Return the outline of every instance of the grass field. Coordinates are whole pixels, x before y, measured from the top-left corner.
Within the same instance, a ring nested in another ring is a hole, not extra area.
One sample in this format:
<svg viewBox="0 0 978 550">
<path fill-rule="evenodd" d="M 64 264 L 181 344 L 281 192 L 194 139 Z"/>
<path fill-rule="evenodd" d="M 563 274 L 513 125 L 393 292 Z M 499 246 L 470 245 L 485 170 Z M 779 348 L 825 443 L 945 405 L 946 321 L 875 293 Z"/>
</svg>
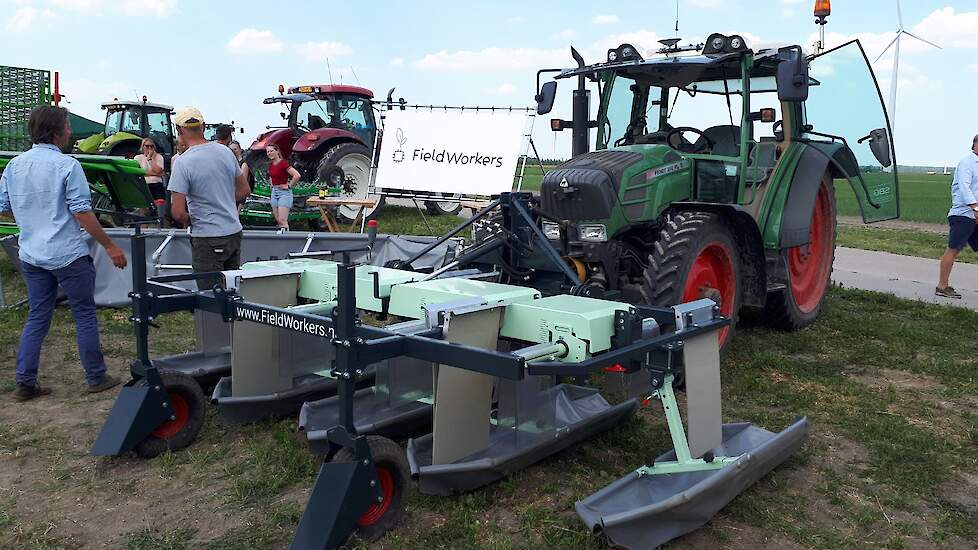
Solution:
<svg viewBox="0 0 978 550">
<path fill-rule="evenodd" d="M 951 176 L 920 174 L 899 174 L 900 220 L 945 224 L 950 203 L 950 190 Z M 836 180 L 836 197 L 839 216 L 861 216 L 855 197 L 848 182 Z"/>
<path fill-rule="evenodd" d="M 816 324 L 797 333 L 774 332 L 755 319 L 741 325 L 730 350 L 723 357 L 725 419 L 732 421 L 750 420 L 770 429 L 781 429 L 797 415 L 809 416 L 813 434 L 800 453 L 739 497 L 704 528 L 671 544 L 667 548 L 966 548 L 978 543 L 978 363 L 969 347 L 947 344 L 972 341 L 978 312 L 910 302 L 868 292 L 832 289 L 825 310 Z M 0 548 L 76 549 L 105 547 L 148 550 L 285 548 L 294 530 L 319 465 L 296 432 L 296 418 L 247 426 L 227 427 L 210 410 L 199 440 L 186 450 L 146 461 L 131 456 L 97 460 L 86 453 L 117 393 L 84 394 L 70 312 L 59 309 L 42 355 L 42 382 L 54 390 L 53 396 L 24 404 L 10 403 L 16 344 L 27 312 L 22 308 L 0 312 Z M 635 418 L 609 432 L 488 487 L 456 497 L 409 496 L 407 512 L 398 529 L 370 548 L 396 549 L 439 548 L 454 549 L 607 548 L 578 521 L 572 505 L 670 446 L 661 412 L 654 406 L 640 409 Z M 101 335 L 110 371 L 123 377 L 134 350 L 127 310 L 100 310 Z M 151 332 L 153 354 L 171 354 L 189 350 L 193 345 L 190 315 L 176 314 L 157 319 L 164 328 Z M 386 227 L 414 228 L 410 208 L 385 211 Z M 24 294 L 6 258 L 0 264 L 12 301 Z"/>
</svg>

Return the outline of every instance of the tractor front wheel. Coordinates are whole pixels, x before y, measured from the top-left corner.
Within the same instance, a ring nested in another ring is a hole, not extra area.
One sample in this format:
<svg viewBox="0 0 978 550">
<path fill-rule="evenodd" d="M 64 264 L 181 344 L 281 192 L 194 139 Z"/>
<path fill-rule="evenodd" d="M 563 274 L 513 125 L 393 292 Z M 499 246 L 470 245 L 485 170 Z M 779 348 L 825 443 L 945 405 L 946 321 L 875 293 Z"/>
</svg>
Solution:
<svg viewBox="0 0 978 550">
<path fill-rule="evenodd" d="M 200 386 L 191 376 L 182 373 L 165 371 L 160 373 L 164 387 L 168 395 L 168 400 L 174 412 L 173 417 L 159 426 L 144 440 L 135 447 L 136 454 L 144 458 L 153 458 L 167 451 L 175 451 L 187 447 L 195 440 L 203 425 L 205 415 L 206 401 Z M 141 378 L 135 385 L 136 387 L 148 385 L 147 378 Z"/>
<path fill-rule="evenodd" d="M 818 190 L 813 210 L 808 244 L 783 250 L 782 254 L 787 268 L 787 284 L 785 289 L 773 292 L 768 295 L 766 307 L 766 318 L 771 325 L 782 330 L 797 330 L 813 323 L 819 312 L 828 288 L 834 259 L 836 232 L 836 214 L 834 188 L 831 178 L 825 176 Z"/>
<path fill-rule="evenodd" d="M 461 202 L 457 200 L 450 200 L 448 201 L 425 201 L 424 204 L 427 211 L 433 215 L 458 215 L 462 208 Z M 451 196 L 453 195 L 443 193 L 442 196 L 446 198 L 451 198 L 460 199 L 459 195 Z"/>
<path fill-rule="evenodd" d="M 378 480 L 382 495 L 379 501 L 371 504 L 367 510 L 357 519 L 357 537 L 366 542 L 373 542 L 395 527 L 404 511 L 406 503 L 406 493 L 409 487 L 410 471 L 403 449 L 390 439 L 378 436 L 368 436 L 367 441 L 377 472 Z M 343 448 L 333 457 L 332 462 L 353 462 L 355 458 L 353 448 Z"/>
<path fill-rule="evenodd" d="M 654 248 L 644 275 L 642 290 L 647 302 L 653 305 L 670 306 L 703 298 L 710 298 L 718 304 L 721 314 L 731 320 L 731 324 L 721 329 L 717 335 L 722 349 L 730 340 L 740 307 L 742 293 L 740 255 L 734 238 L 728 225 L 717 215 L 705 212 L 688 211 L 675 214 L 667 221 Z"/>
</svg>

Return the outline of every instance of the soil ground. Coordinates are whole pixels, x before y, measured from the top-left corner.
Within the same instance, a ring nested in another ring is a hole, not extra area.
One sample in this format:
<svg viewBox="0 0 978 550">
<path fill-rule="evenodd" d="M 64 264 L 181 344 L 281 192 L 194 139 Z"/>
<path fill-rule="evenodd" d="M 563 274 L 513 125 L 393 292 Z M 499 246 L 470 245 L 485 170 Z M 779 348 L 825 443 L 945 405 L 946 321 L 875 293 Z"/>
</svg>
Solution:
<svg viewBox="0 0 978 550">
<path fill-rule="evenodd" d="M 797 454 L 735 500 L 703 528 L 670 544 L 668 548 L 974 548 L 978 541 L 978 360 L 966 342 L 973 342 L 978 312 L 916 303 L 867 292 L 833 289 L 818 323 L 797 333 L 774 332 L 755 319 L 745 319 L 723 361 L 725 419 L 747 420 L 776 431 L 802 414 L 812 422 L 811 438 Z M 53 388 L 54 395 L 23 404 L 12 402 L 14 359 L 25 310 L 0 310 L 0 548 L 78 548 L 177 549 L 286 548 L 319 466 L 296 432 L 296 418 L 241 427 L 225 427 L 210 409 L 201 436 L 189 449 L 152 459 L 90 457 L 87 451 L 118 391 L 86 395 L 68 311 L 60 307 L 42 356 L 42 383 Z M 574 503 L 670 447 L 661 412 L 653 404 L 617 428 L 488 487 L 457 497 L 430 497 L 411 492 L 406 513 L 398 529 L 369 548 L 605 548 L 605 542 L 589 533 L 573 512 Z M 134 350 L 127 310 L 101 310 L 103 342 L 111 372 L 124 377 Z M 190 316 L 174 315 L 162 319 L 163 329 L 152 332 L 154 354 L 174 354 L 193 349 Z M 6 283 L 12 281 L 9 262 L 0 261 Z M 14 287 L 8 297 L 16 298 L 23 290 Z"/>
</svg>

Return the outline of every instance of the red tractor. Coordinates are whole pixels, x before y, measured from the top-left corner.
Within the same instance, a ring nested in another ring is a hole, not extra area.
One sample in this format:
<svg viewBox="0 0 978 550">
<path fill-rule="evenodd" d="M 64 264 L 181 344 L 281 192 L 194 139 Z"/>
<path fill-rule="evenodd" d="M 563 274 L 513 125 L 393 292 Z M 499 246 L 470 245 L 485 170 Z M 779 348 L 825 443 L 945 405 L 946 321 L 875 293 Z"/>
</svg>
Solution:
<svg viewBox="0 0 978 550">
<path fill-rule="evenodd" d="M 346 85 L 305 85 L 289 88 L 286 94 L 283 86 L 279 87 L 279 95 L 264 99 L 264 104 L 281 104 L 283 110 L 280 114 L 287 124 L 283 127 L 271 127 L 254 141 L 246 153 L 246 161 L 255 176 L 256 191 L 259 195 L 267 185 L 267 159 L 264 148 L 271 144 L 277 145 L 284 155 L 303 177 L 296 195 L 316 193 L 320 185 L 343 188 L 343 196 L 351 198 L 366 198 L 368 194 L 372 153 L 377 131 L 372 104 L 373 92 L 362 87 Z M 337 216 L 351 221 L 359 210 L 355 207 L 338 207 Z M 365 214 L 371 215 L 382 203 L 378 199 L 377 206 Z"/>
</svg>

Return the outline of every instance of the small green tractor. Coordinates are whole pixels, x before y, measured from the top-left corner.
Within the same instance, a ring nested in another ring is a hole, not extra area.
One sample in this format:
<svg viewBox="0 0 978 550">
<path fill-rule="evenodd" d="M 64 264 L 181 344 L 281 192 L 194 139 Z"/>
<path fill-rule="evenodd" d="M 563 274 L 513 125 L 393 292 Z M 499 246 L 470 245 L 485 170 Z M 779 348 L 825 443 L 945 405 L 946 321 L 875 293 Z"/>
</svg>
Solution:
<svg viewBox="0 0 978 550">
<path fill-rule="evenodd" d="M 559 79 L 576 78 L 578 86 L 573 93 L 573 121 L 551 120 L 552 130 L 573 130 L 573 158 L 545 174 L 538 198 L 544 232 L 579 277 L 586 295 L 617 296 L 637 304 L 669 305 L 706 297 L 715 300 L 722 314 L 736 321 L 742 306 L 763 310 L 770 323 L 790 331 L 806 326 L 817 317 L 829 284 L 836 242 L 835 182 L 849 182 L 867 223 L 898 217 L 897 171 L 889 123 L 875 78 L 858 40 L 818 55 L 806 57 L 799 46 L 753 51 L 742 37 L 714 34 L 701 46 L 680 47 L 677 39 L 666 40 L 656 56 L 646 59 L 629 43 L 607 51 L 607 61 L 587 66 L 578 51 L 571 49 L 578 67 L 538 71 L 537 113 L 551 112 Z M 542 289 L 548 276 L 561 277 L 542 259 L 531 275 Z M 600 97 L 596 120 L 590 120 L 588 82 L 597 84 Z M 589 152 L 590 128 L 596 128 L 596 150 Z M 555 79 L 539 85 L 541 74 L 556 73 Z M 729 341 L 730 329 L 722 330 L 721 343 Z"/>
<path fill-rule="evenodd" d="M 171 117 L 173 110 L 171 106 L 147 102 L 145 95 L 142 101 L 122 101 L 116 100 L 102 104 L 102 109 L 106 110 L 105 128 L 103 133 L 93 135 L 76 143 L 73 152 L 87 154 L 98 154 L 133 158 L 139 153 L 142 139 L 148 137 L 153 139 L 158 151 L 167 158 L 173 155 L 175 141 Z"/>
</svg>

